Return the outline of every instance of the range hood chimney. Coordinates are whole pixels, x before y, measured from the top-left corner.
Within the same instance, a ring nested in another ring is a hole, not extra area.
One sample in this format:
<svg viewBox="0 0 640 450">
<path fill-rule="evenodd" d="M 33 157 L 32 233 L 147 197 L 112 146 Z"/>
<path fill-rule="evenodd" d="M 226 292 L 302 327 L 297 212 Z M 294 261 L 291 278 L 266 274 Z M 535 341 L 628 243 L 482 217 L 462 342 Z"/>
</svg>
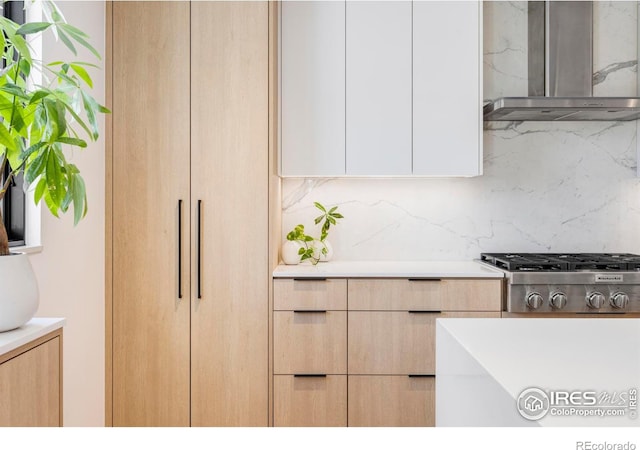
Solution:
<svg viewBox="0 0 640 450">
<path fill-rule="evenodd" d="M 640 119 L 640 97 L 593 97 L 593 5 L 591 1 L 528 1 L 528 97 L 506 97 L 484 103 L 484 121 L 624 121 Z"/>
</svg>

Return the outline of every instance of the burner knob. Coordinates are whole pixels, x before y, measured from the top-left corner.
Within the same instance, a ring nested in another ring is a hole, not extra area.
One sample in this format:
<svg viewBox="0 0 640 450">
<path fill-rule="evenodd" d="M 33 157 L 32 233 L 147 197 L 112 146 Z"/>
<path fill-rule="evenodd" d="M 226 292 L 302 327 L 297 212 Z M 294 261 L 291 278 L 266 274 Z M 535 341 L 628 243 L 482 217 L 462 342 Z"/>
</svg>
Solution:
<svg viewBox="0 0 640 450">
<path fill-rule="evenodd" d="M 554 309 L 561 309 L 565 307 L 567 302 L 567 298 L 566 294 L 563 293 L 558 291 L 551 294 L 549 300 L 550 306 Z"/>
<path fill-rule="evenodd" d="M 594 309 L 598 309 L 602 307 L 605 301 L 605 297 L 602 293 L 598 292 L 592 292 L 587 294 L 586 298 L 586 302 L 588 307 Z"/>
<path fill-rule="evenodd" d="M 616 292 L 611 295 L 610 299 L 610 303 L 612 307 L 618 309 L 622 309 L 626 307 L 629 301 L 629 299 L 628 295 L 622 292 Z"/>
<path fill-rule="evenodd" d="M 541 306 L 542 306 L 543 301 L 543 297 L 537 292 L 531 292 L 527 295 L 526 300 L 526 304 L 528 308 L 533 309 L 537 309 Z"/>
</svg>

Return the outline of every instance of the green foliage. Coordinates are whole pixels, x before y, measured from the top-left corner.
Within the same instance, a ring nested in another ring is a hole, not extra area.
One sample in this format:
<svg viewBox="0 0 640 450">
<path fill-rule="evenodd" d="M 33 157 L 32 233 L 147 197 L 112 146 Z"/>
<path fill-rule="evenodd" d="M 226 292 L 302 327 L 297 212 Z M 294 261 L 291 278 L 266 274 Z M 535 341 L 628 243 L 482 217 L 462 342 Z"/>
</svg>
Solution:
<svg viewBox="0 0 640 450">
<path fill-rule="evenodd" d="M 300 242 L 302 245 L 298 253 L 301 257 L 301 261 L 310 260 L 315 266 L 320 260 L 320 256 L 316 257 L 313 242 L 316 241 L 323 245 L 319 252 L 323 255 L 327 255 L 327 248 L 324 242 L 327 237 L 330 226 L 337 224 L 337 219 L 343 219 L 343 215 L 337 212 L 337 205 L 328 210 L 318 202 L 314 202 L 315 207 L 319 209 L 322 213 L 320 216 L 316 217 L 314 221 L 317 226 L 322 221 L 321 231 L 321 235 L 319 240 L 309 235 L 305 234 L 304 225 L 300 224 L 296 225 L 293 230 L 287 234 L 287 240 Z"/>
<path fill-rule="evenodd" d="M 321 215 L 315 218 L 315 223 L 316 225 L 323 221 L 321 229 L 321 234 L 320 241 L 323 242 L 327 238 L 329 229 L 332 224 L 334 225 L 338 224 L 336 219 L 340 219 L 344 218 L 343 215 L 337 212 L 337 205 L 327 211 L 327 210 L 323 205 L 318 202 L 314 202 L 314 204 L 322 213 Z M 326 247 L 322 250 L 326 255 Z"/>
<path fill-rule="evenodd" d="M 24 172 L 26 184 L 36 183 L 35 192 L 36 203 L 43 200 L 52 214 L 57 217 L 72 205 L 74 210 L 74 224 L 78 223 L 87 213 L 87 205 L 85 184 L 78 168 L 67 160 L 65 152 L 75 148 L 82 149 L 87 147 L 87 140 L 95 141 L 99 138 L 98 114 L 110 112 L 88 93 L 87 89 L 93 87 L 93 81 L 87 69 L 98 67 L 93 64 L 79 61 L 55 62 L 46 65 L 33 57 L 26 36 L 51 31 L 73 54 L 77 56 L 77 46 L 85 47 L 100 60 L 100 54 L 88 43 L 89 36 L 80 30 L 66 23 L 57 6 L 51 1 L 42 2 L 45 21 L 28 23 L 21 26 L 6 18 L 0 17 L 0 43 L 1 55 L 5 68 L 0 71 L 0 165 L 3 169 L 7 163 L 12 171 L 10 177 L 0 189 L 0 200 L 4 197 L 12 178 L 20 172 Z M 43 83 L 36 85 L 31 80 L 32 70 L 42 72 Z"/>
</svg>

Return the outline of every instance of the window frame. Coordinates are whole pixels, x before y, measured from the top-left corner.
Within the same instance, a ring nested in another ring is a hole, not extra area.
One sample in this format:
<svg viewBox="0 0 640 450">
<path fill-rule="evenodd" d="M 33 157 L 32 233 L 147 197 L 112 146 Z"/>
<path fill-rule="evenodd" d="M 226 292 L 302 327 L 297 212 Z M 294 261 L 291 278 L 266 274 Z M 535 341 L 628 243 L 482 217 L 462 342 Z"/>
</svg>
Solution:
<svg viewBox="0 0 640 450">
<path fill-rule="evenodd" d="M 24 183 L 22 172 L 12 181 L 6 193 L 4 198 L 0 203 L 2 211 L 2 216 L 9 240 L 9 247 L 16 247 L 26 245 L 26 195 L 23 188 Z M 26 14 L 24 0 L 11 0 L 3 3 L 3 7 L 2 12 L 3 16 L 12 20 L 19 24 L 24 24 L 26 20 Z M 3 185 L 9 174 L 9 169 L 7 166 L 4 173 L 0 174 L 0 181 Z"/>
</svg>

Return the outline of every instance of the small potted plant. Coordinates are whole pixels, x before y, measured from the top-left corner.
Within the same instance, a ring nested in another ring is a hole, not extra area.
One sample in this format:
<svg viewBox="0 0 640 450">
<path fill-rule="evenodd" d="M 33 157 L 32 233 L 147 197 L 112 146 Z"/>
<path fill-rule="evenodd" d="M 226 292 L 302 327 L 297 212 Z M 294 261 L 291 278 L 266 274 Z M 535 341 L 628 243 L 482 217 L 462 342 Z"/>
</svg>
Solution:
<svg viewBox="0 0 640 450">
<path fill-rule="evenodd" d="M 337 225 L 337 219 L 344 218 L 342 214 L 337 211 L 337 206 L 328 209 L 318 202 L 314 202 L 314 206 L 322 212 L 314 221 L 315 225 L 322 223 L 320 238 L 318 239 L 306 234 L 304 225 L 300 224 L 296 225 L 287 235 L 287 241 L 283 244 L 282 253 L 282 258 L 284 263 L 290 265 L 295 265 L 302 261 L 309 260 L 315 265 L 321 261 L 329 261 L 333 255 L 333 250 L 331 245 L 327 238 L 331 225 Z"/>
<path fill-rule="evenodd" d="M 87 213 L 85 184 L 77 166 L 67 160 L 68 149 L 88 147 L 85 139 L 94 141 L 98 139 L 98 114 L 109 112 L 87 92 L 94 85 L 87 69 L 95 65 L 78 61 L 43 63 L 34 58 L 26 36 L 37 35 L 49 30 L 75 55 L 77 45 L 85 47 L 99 59 L 100 55 L 88 42 L 89 36 L 66 22 L 57 6 L 51 0 L 38 3 L 43 9 L 44 21 L 19 24 L 0 15 L 0 28 L 2 68 L 0 76 L 0 174 L 9 173 L 0 187 L 0 201 L 16 176 L 22 171 L 26 185 L 34 186 L 34 196 L 36 203 L 43 200 L 50 212 L 57 217 L 73 206 L 75 224 Z M 0 214 L 0 332 L 19 327 L 31 319 L 38 306 L 38 288 L 29 260 L 25 254 L 12 254 L 9 250 L 7 233 Z M 41 84 L 34 83 L 31 74 L 37 71 L 41 71 L 43 80 Z"/>
</svg>

